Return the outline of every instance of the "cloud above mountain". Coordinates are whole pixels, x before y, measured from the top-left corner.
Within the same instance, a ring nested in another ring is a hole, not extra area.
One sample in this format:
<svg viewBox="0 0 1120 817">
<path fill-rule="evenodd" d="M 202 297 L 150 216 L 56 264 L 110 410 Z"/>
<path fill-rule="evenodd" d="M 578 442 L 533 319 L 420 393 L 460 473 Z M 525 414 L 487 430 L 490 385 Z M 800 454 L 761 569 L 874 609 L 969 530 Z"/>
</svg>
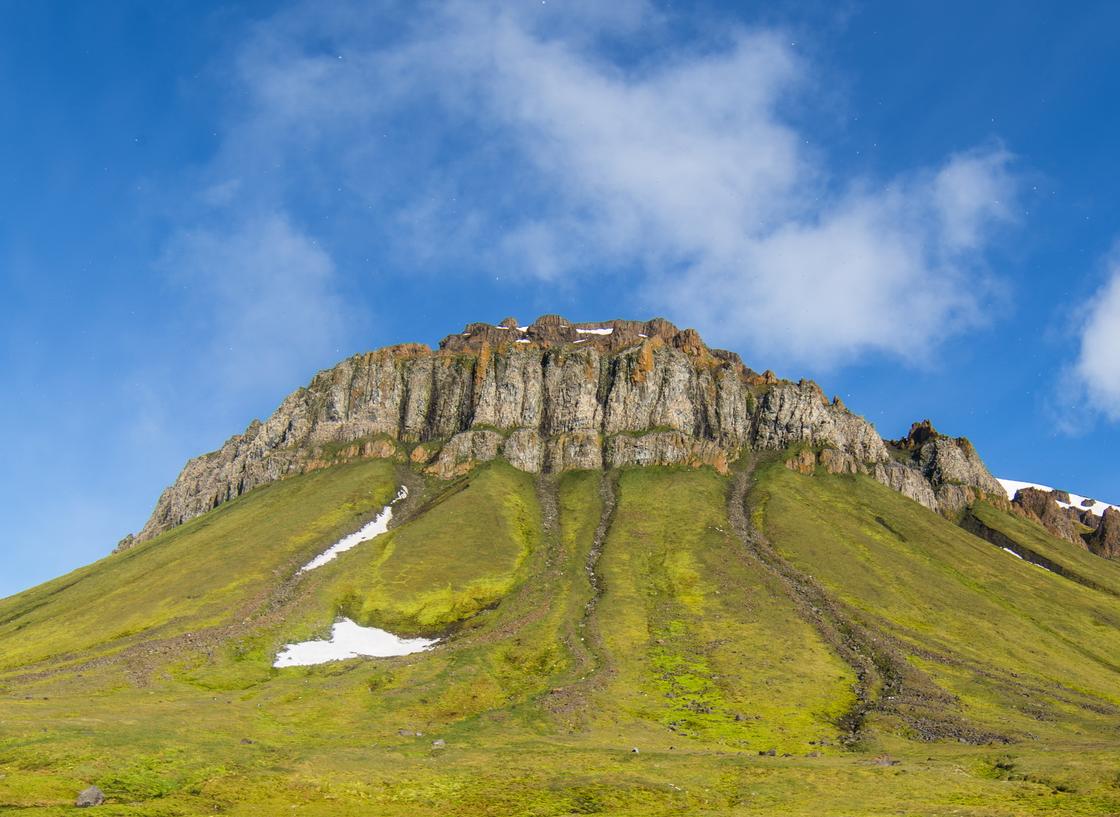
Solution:
<svg viewBox="0 0 1120 817">
<path fill-rule="evenodd" d="M 167 272 L 171 286 L 179 290 L 196 342 L 194 357 L 206 372 L 205 380 L 216 390 L 211 399 L 230 400 L 284 383 L 338 356 L 351 312 L 337 292 L 336 272 L 332 259 L 282 213 L 258 213 L 241 220 L 180 231 L 172 237 L 160 263 Z"/>
<path fill-rule="evenodd" d="M 1113 421 L 1120 421 L 1120 248 L 1112 254 L 1107 281 L 1094 296 L 1081 327 L 1079 353 L 1072 370 L 1073 376 L 1087 400 L 1089 407 Z"/>
<path fill-rule="evenodd" d="M 782 363 L 829 367 L 875 353 L 921 360 L 946 339 L 980 323 L 992 289 L 984 252 L 1017 210 L 1013 157 L 998 144 L 981 145 L 884 179 L 845 175 L 789 111 L 811 99 L 820 71 L 781 30 L 734 28 L 700 31 L 685 42 L 665 36 L 666 19 L 641 1 L 613 5 L 609 14 L 588 3 L 559 10 L 544 4 L 453 3 L 419 7 L 386 3 L 373 15 L 364 4 L 298 5 L 258 25 L 233 62 L 240 90 L 222 149 L 206 174 L 210 207 L 280 213 L 292 231 L 314 231 L 290 214 L 312 202 L 319 209 L 367 207 L 373 233 L 398 260 L 465 274 L 515 273 L 525 287 L 580 286 L 609 275 L 632 284 L 643 307 L 694 324 L 717 340 Z"/>
</svg>

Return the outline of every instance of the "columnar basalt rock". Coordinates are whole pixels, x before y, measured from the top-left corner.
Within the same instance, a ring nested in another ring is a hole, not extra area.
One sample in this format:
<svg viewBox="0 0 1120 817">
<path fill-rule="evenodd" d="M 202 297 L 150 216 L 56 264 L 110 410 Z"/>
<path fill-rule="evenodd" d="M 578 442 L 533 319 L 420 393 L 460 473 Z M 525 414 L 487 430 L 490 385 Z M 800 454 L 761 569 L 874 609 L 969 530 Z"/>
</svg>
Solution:
<svg viewBox="0 0 1120 817">
<path fill-rule="evenodd" d="M 932 510 L 939 510 L 938 500 L 934 488 L 918 469 L 906 464 L 894 461 L 876 464 L 873 474 L 877 480 L 893 490 L 897 491 Z"/>
<path fill-rule="evenodd" d="M 870 423 L 849 411 L 838 401 L 830 402 L 818 386 L 810 381 L 803 380 L 798 383 L 779 383 L 763 393 L 754 420 L 753 445 L 762 449 L 780 449 L 799 442 L 840 450 L 862 463 L 875 463 L 887 460 L 889 456 L 885 445 Z"/>
<path fill-rule="evenodd" d="M 823 393 L 815 383 L 780 381 L 772 372 L 754 373 L 734 353 L 708 348 L 694 330 L 679 330 L 666 320 L 575 323 L 551 314 L 526 326 L 509 317 L 497 325 L 476 323 L 444 339 L 436 350 L 412 343 L 349 357 L 290 395 L 267 421 L 255 421 L 216 451 L 188 462 L 176 482 L 163 493 L 149 522 L 126 546 L 147 539 L 265 483 L 336 462 L 370 456 L 399 458 L 445 479 L 462 474 L 481 461 L 502 457 L 521 470 L 533 472 L 642 465 L 708 465 L 725 472 L 744 448 L 776 451 L 801 442 L 822 453 L 821 465 L 833 473 L 867 473 L 931 507 L 939 508 L 938 486 L 960 479 L 986 489 L 991 478 L 969 446 L 943 438 L 922 441 L 911 464 L 896 463 L 872 425 Z"/>
<path fill-rule="evenodd" d="M 815 448 L 795 450 L 786 466 L 802 473 L 813 473 L 818 467 L 831 474 L 866 474 L 928 508 L 954 519 L 973 501 L 983 497 L 1003 507 L 1008 504 L 1000 483 L 989 472 L 968 440 L 938 434 L 928 420 L 913 424 L 909 435 L 901 440 L 885 442 L 862 419 L 848 413 L 838 399 L 833 400 L 827 422 L 804 423 L 818 414 L 823 393 L 818 401 L 807 400 L 804 381 L 799 394 L 789 395 L 783 385 L 774 386 L 766 394 L 758 420 L 762 435 L 755 442 L 760 447 L 784 447 L 800 441 L 809 443 Z M 835 446 L 834 439 L 845 440 L 845 445 Z"/>
</svg>

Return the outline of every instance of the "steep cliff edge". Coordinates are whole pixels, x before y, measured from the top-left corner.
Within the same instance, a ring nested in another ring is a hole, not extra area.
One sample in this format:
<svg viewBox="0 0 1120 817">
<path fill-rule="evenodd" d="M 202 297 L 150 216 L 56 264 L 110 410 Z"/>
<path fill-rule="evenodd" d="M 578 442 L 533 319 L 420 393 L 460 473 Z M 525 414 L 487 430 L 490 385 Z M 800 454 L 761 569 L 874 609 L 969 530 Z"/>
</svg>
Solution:
<svg viewBox="0 0 1120 817">
<path fill-rule="evenodd" d="M 838 399 L 830 401 L 813 381 L 788 382 L 747 368 L 735 353 L 708 348 L 693 329 L 680 330 L 664 319 L 577 324 L 551 314 L 523 327 L 512 317 L 497 325 L 475 323 L 443 340 L 436 351 L 418 343 L 393 346 L 350 358 L 316 375 L 308 386 L 290 394 L 268 420 L 253 423 L 214 452 L 192 459 L 162 496 L 141 533 L 122 542 L 122 548 L 150 538 L 262 484 L 339 461 L 363 457 L 398 458 L 445 479 L 464 472 L 480 461 L 503 457 L 522 471 L 540 472 L 642 465 L 709 465 L 724 472 L 744 448 L 778 451 L 802 442 L 813 461 L 831 471 L 864 472 L 935 510 L 952 511 L 974 491 L 1001 490 L 967 443 L 933 434 L 888 446 L 866 420 L 850 412 Z"/>
</svg>

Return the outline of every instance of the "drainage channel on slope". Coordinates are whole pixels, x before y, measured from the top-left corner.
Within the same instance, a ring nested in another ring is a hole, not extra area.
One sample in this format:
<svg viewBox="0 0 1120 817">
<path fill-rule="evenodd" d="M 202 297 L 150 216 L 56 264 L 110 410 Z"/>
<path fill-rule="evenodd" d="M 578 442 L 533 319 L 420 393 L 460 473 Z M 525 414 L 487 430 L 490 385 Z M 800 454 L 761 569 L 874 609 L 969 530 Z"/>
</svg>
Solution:
<svg viewBox="0 0 1120 817">
<path fill-rule="evenodd" d="M 600 519 L 596 529 L 585 567 L 592 593 L 585 607 L 585 613 L 580 626 L 584 627 L 594 610 L 603 592 L 602 579 L 596 572 L 606 538 L 611 527 L 617 505 L 616 484 L 617 476 L 604 472 L 600 484 L 600 496 L 602 504 Z"/>
<path fill-rule="evenodd" d="M 783 557 L 748 517 L 746 503 L 755 464 L 751 463 L 733 479 L 729 497 L 729 517 L 733 528 L 744 544 L 749 557 L 778 580 L 802 617 L 814 627 L 821 637 L 854 672 L 857 680 L 854 689 L 856 700 L 848 711 L 836 723 L 845 733 L 843 742 L 850 746 L 859 742 L 869 715 L 874 711 L 899 717 L 915 735 L 925 740 L 953 737 L 968 743 L 1007 742 L 1003 736 L 975 728 L 951 711 L 955 706 L 954 698 L 907 661 L 903 652 L 889 635 L 862 624 L 809 575 L 803 573 Z"/>
<path fill-rule="evenodd" d="M 584 607 L 578 626 L 581 640 L 587 647 L 595 665 L 588 676 L 602 666 L 603 658 L 601 647 L 598 642 L 599 637 L 591 625 L 593 616 L 604 591 L 603 580 L 597 569 L 601 558 L 606 538 L 612 525 L 617 505 L 617 495 L 616 490 L 617 474 L 604 472 L 601 478 L 599 491 L 602 506 L 600 516 L 585 565 L 585 569 L 591 594 Z"/>
<path fill-rule="evenodd" d="M 570 711 L 585 707 L 590 686 L 601 680 L 600 672 L 607 662 L 593 616 L 604 590 L 604 583 L 597 569 L 605 543 L 613 522 L 617 505 L 617 473 L 605 472 L 600 476 L 599 493 L 601 504 L 600 516 L 583 567 L 591 593 L 579 616 L 574 630 L 566 640 L 577 665 L 568 682 L 551 690 L 549 707 L 554 711 Z"/>
</svg>

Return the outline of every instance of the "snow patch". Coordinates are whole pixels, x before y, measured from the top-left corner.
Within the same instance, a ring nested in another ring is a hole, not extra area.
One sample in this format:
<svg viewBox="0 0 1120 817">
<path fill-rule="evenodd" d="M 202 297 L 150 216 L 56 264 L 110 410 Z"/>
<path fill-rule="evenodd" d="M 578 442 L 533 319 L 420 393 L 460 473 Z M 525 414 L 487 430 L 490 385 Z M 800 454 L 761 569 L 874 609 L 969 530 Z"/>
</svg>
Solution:
<svg viewBox="0 0 1120 817">
<path fill-rule="evenodd" d="M 1120 510 L 1120 506 L 1100 502 L 1069 492 L 1071 503 L 1061 502 L 1056 503 L 1063 508 L 1068 508 L 1072 507 L 1080 511 L 1088 509 L 1098 516 L 1102 516 L 1107 508 L 1112 507 Z M 1034 488 L 1048 492 L 1056 489 L 1040 484 L 1007 479 L 997 478 L 1007 494 L 1009 499 L 1013 499 L 1016 492 L 1021 489 L 1028 488 Z M 1081 503 L 1090 502 L 1093 504 L 1087 505 Z"/>
<path fill-rule="evenodd" d="M 1047 571 L 1048 572 L 1054 572 L 1043 565 L 1027 559 L 1012 549 L 1005 547 L 1001 547 L 1002 550 L 1009 554 L 1034 566 Z"/>
<path fill-rule="evenodd" d="M 439 639 L 427 639 L 421 638 L 405 639 L 381 629 L 361 626 L 347 618 L 343 618 L 333 624 L 330 640 L 313 640 L 288 644 L 279 652 L 274 662 L 273 667 L 307 666 L 359 657 L 388 657 L 406 655 L 426 650 L 437 643 Z"/>
<path fill-rule="evenodd" d="M 613 328 L 600 327 L 596 328 L 576 328 L 576 332 L 580 334 L 609 335 L 613 333 L 614 329 Z"/>
<path fill-rule="evenodd" d="M 519 339 L 515 340 L 515 343 L 528 343 L 532 342 L 528 339 Z"/>
<path fill-rule="evenodd" d="M 386 505 L 376 517 L 357 531 L 344 537 L 335 544 L 300 568 L 299 573 L 310 571 L 330 562 L 340 554 L 387 531 L 390 522 L 392 518 L 392 505 L 408 496 L 407 486 L 402 485 L 396 496 L 389 505 Z"/>
<path fill-rule="evenodd" d="M 572 342 L 576 344 L 580 343 L 583 343 L 587 341 L 587 339 L 583 338 L 585 339 L 578 339 L 574 341 Z"/>
</svg>

